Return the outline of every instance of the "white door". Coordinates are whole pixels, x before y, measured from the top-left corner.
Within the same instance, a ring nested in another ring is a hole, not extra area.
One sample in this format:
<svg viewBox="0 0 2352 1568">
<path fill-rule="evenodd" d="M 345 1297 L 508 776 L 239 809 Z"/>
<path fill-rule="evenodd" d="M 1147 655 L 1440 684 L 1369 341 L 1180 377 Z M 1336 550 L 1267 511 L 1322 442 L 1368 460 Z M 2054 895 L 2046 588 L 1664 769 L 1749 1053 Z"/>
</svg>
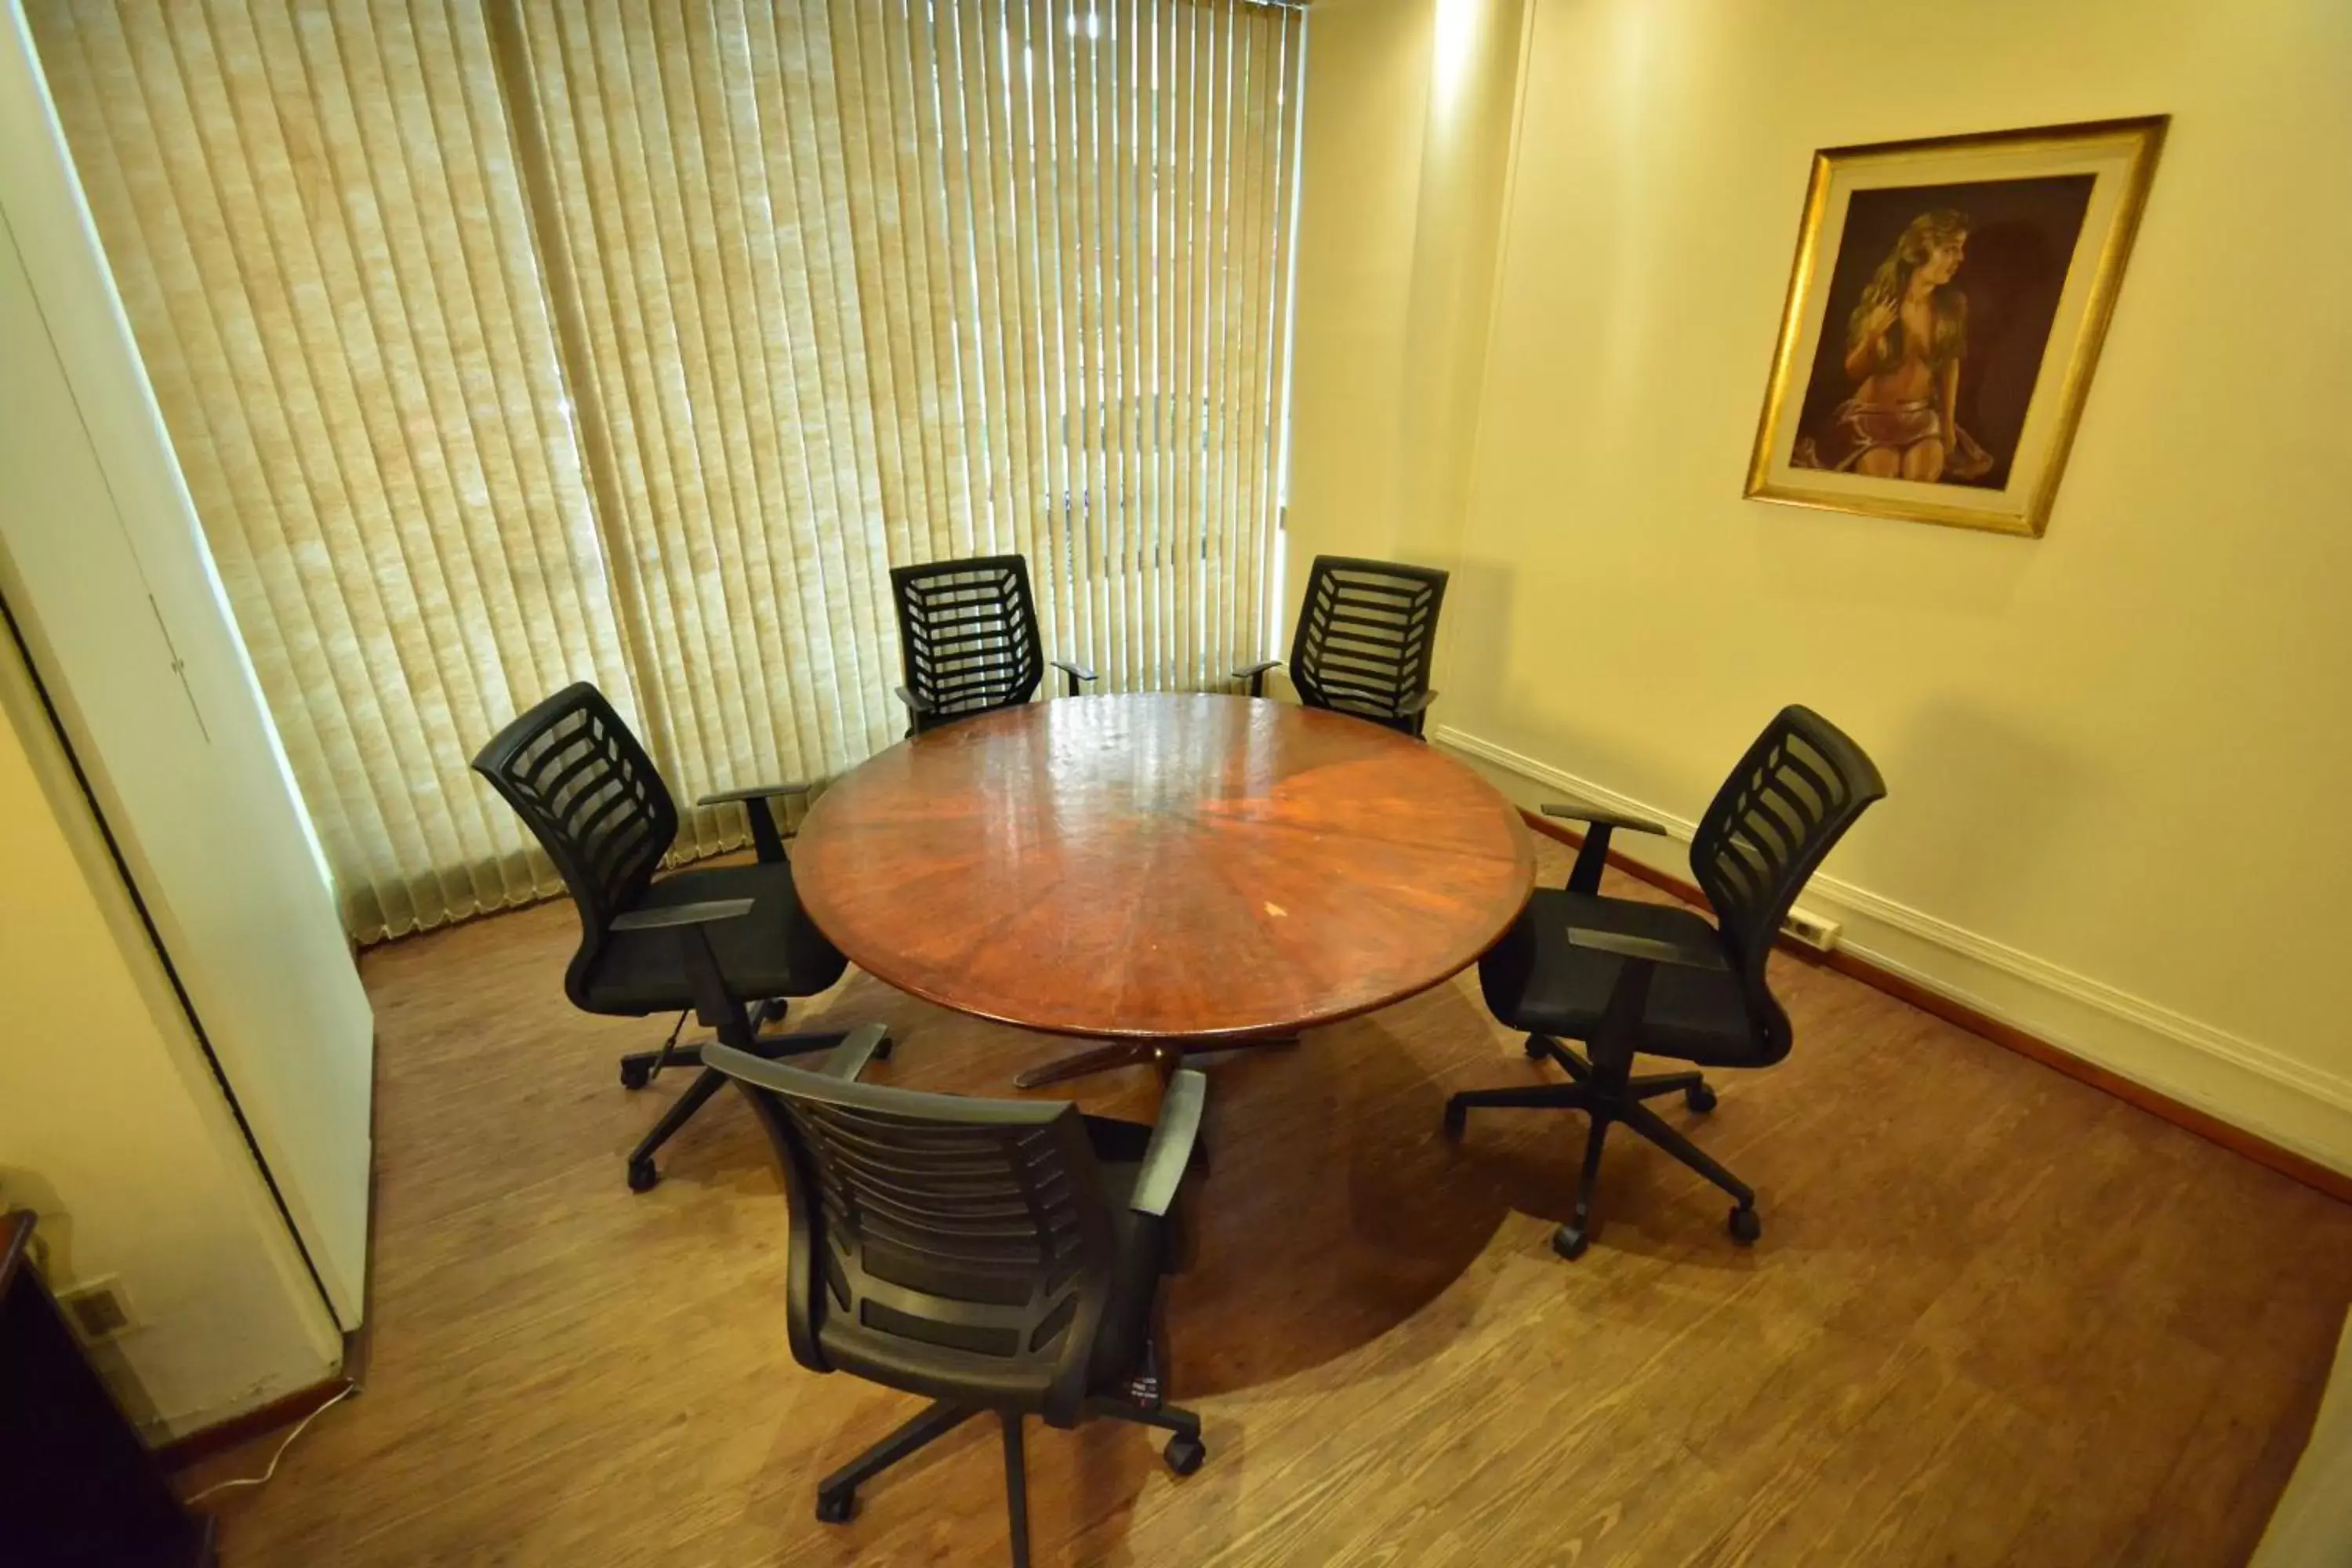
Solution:
<svg viewBox="0 0 2352 1568">
<path fill-rule="evenodd" d="M 340 1323 L 360 1321 L 367 1237 L 373 1024 L 320 855 L 222 593 L 34 63 L 31 42 L 14 5 L 0 1 L 0 588 L 173 972 Z"/>
</svg>

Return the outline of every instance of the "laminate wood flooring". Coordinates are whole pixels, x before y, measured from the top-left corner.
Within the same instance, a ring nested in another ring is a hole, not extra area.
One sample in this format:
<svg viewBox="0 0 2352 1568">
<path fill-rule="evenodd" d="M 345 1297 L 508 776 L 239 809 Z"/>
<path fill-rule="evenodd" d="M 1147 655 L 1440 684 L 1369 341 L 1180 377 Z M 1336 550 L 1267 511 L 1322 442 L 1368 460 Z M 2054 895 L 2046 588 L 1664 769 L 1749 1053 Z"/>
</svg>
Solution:
<svg viewBox="0 0 2352 1568">
<path fill-rule="evenodd" d="M 1601 1184 L 1601 1231 L 1579 1264 L 1551 1254 L 1584 1131 L 1570 1112 L 1478 1112 L 1458 1147 L 1439 1131 L 1448 1091 L 1542 1076 L 1478 1005 L 1474 974 L 1284 1049 L 1208 1058 L 1214 1167 L 1192 1197 L 1199 1261 L 1173 1284 L 1174 1397 L 1203 1415 L 1210 1460 L 1189 1480 L 1169 1476 L 1148 1433 L 1115 1424 L 1030 1431 L 1032 1518 L 1039 1564 L 2223 1564 L 2244 1559 L 2302 1447 L 2352 1287 L 2352 1209 L 1842 976 L 1783 958 L 1774 972 L 1798 1044 L 1779 1069 L 1717 1076 L 1719 1109 L 1677 1119 L 1759 1190 L 1766 1234 L 1753 1252 L 1731 1244 L 1715 1190 L 1635 1137 L 1612 1137 Z M 642 1197 L 625 1190 L 622 1156 L 690 1075 L 623 1092 L 614 1058 L 656 1042 L 664 1023 L 590 1019 L 567 1007 L 559 986 L 576 926 L 561 902 L 375 949 L 362 962 L 382 1028 L 373 1351 L 365 1392 L 320 1417 L 267 1487 L 221 1499 L 227 1565 L 1001 1563 L 1006 1552 L 997 1438 L 977 1423 L 868 1487 L 849 1526 L 814 1522 L 814 1481 L 915 1409 L 908 1396 L 794 1366 L 783 1339 L 784 1210 L 765 1148 L 740 1101 L 718 1100 L 664 1152 L 662 1185 Z M 855 973 L 794 1023 L 887 1021 L 901 1048 L 875 1079 L 993 1096 L 1068 1043 L 986 1026 L 919 1004 Z M 1091 1110 L 1149 1119 L 1157 1084 L 1139 1068 L 1072 1086 Z M 259 1467 L 274 1439 L 202 1467 L 191 1485 Z M 1568 857 L 1544 841 L 1542 880 L 1557 886 Z"/>
</svg>

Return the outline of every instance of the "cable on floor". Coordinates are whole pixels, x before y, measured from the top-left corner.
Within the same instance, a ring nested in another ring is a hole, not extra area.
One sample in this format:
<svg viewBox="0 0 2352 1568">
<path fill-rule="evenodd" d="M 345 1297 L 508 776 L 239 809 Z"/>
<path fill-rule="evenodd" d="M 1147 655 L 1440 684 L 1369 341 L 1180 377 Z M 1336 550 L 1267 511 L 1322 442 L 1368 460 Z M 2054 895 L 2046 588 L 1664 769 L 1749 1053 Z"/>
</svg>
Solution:
<svg viewBox="0 0 2352 1568">
<path fill-rule="evenodd" d="M 345 1387 L 320 1405 L 295 1426 L 277 1447 L 264 1471 L 258 1476 L 232 1478 L 214 1484 L 184 1500 L 186 1504 L 194 1505 L 219 1493 L 236 1489 L 263 1485 L 273 1478 L 286 1452 L 309 1426 L 329 1409 L 359 1391 L 359 1384 L 353 1384 Z"/>
</svg>

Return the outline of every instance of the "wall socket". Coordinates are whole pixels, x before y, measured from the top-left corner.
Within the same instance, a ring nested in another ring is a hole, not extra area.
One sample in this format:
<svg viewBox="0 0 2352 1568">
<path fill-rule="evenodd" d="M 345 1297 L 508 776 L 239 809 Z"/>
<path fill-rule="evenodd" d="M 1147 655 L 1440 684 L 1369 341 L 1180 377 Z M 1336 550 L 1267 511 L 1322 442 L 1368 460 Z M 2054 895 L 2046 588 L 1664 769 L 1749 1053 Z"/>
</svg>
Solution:
<svg viewBox="0 0 2352 1568">
<path fill-rule="evenodd" d="M 139 1326 L 117 1276 L 107 1276 L 74 1287 L 58 1294 L 57 1300 L 78 1338 L 86 1345 L 99 1344 L 120 1338 Z"/>
<path fill-rule="evenodd" d="M 1805 947 L 1822 953 L 1833 952 L 1838 946 L 1841 923 L 1801 908 L 1792 907 L 1781 923 L 1782 933 Z"/>
</svg>

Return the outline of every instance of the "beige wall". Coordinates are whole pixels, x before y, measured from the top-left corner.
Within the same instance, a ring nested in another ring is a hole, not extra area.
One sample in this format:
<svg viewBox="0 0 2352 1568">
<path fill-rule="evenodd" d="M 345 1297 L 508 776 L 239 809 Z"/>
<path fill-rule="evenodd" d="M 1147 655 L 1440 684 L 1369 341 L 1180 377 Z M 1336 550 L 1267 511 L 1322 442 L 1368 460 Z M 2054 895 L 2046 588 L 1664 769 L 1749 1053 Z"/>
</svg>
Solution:
<svg viewBox="0 0 2352 1568">
<path fill-rule="evenodd" d="M 1302 583 L 1304 561 L 1318 550 L 1384 554 L 1396 550 L 1402 405 L 1406 384 L 1404 340 L 1418 205 L 1422 110 L 1427 88 L 1431 7 L 1402 0 L 1327 0 L 1310 13 L 1306 68 L 1306 134 L 1302 149 L 1297 272 L 1292 363 L 1292 419 L 1285 526 L 1292 556 L 1286 581 Z"/>
<path fill-rule="evenodd" d="M 1288 583 L 1300 584 L 1315 553 L 1351 553 L 1449 565 L 1459 541 L 1454 524 L 1466 500 L 1494 282 L 1512 100 L 1527 0 L 1318 0 L 1311 23 L 1306 89 L 1309 131 L 1303 148 L 1299 279 L 1294 340 L 1292 457 L 1287 498 Z"/>
<path fill-rule="evenodd" d="M 0 1206 L 37 1209 L 53 1284 L 62 1288 L 115 1275 L 137 1318 L 133 1331 L 100 1350 L 96 1359 L 129 1410 L 158 1436 L 176 1436 L 325 1379 L 340 1363 L 341 1340 L 274 1207 L 118 878 L 14 646 L 0 633 Z"/>
<path fill-rule="evenodd" d="M 2342 718 L 2352 677 L 2352 514 L 2336 475 L 2352 426 L 2352 301 L 2338 283 L 2352 227 L 2352 7 L 2279 0 L 2213 7 L 2199 0 L 1733 6 L 1696 0 L 1533 0 L 1465 504 L 1418 522 L 1454 566 L 1439 731 L 1532 797 L 1573 785 L 1690 818 L 1752 731 L 1783 701 L 1805 700 L 1851 730 L 1878 758 L 1893 787 L 1804 900 L 1845 921 L 1853 946 L 2143 1080 L 2352 1170 L 2352 972 L 2342 963 L 2352 821 L 2339 803 L 2352 752 Z M 2174 116 L 2152 198 L 2047 538 L 2036 542 L 1769 506 L 1739 499 L 1811 150 L 1823 145 L 2150 112 Z M 1370 11 L 1329 30 L 1384 40 L 1377 79 L 1319 69 L 1328 35 L 1319 5 L 1310 47 L 1293 529 L 1325 549 L 1346 543 L 1347 520 L 1306 502 L 1393 472 L 1401 383 L 1367 353 L 1335 374 L 1309 322 L 1396 309 L 1339 258 L 1408 248 L 1433 207 L 1399 200 L 1398 148 L 1349 132 L 1375 100 L 1437 69 L 1433 8 L 1415 0 L 1351 0 Z M 1410 536 L 1392 520 L 1359 535 L 1367 549 Z"/>
</svg>

